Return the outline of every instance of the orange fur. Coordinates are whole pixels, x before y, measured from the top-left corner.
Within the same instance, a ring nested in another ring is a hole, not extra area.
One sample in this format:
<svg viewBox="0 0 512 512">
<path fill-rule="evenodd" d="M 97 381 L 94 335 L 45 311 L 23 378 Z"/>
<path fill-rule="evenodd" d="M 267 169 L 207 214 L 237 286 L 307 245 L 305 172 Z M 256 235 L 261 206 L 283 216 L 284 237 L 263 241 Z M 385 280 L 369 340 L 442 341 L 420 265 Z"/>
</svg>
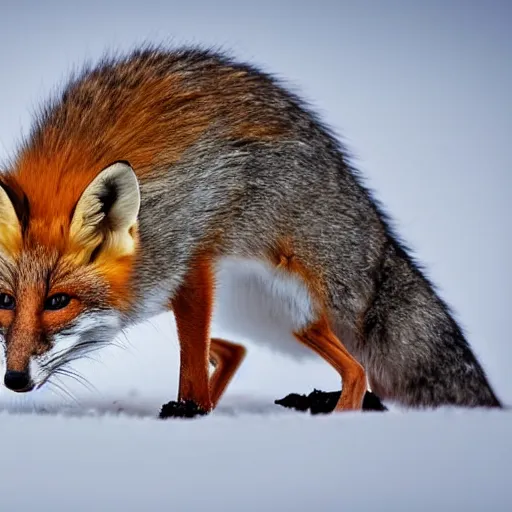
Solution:
<svg viewBox="0 0 512 512">
<path fill-rule="evenodd" d="M 26 371 L 28 366 L 30 357 L 36 353 L 44 351 L 45 345 L 44 340 L 41 335 L 43 331 L 41 323 L 41 307 L 40 290 L 36 287 L 24 290 L 23 297 L 20 299 L 16 314 L 9 315 L 8 322 L 8 328 L 11 333 L 12 344 L 10 344 L 6 353 L 6 366 L 8 370 L 19 371 Z"/>
<path fill-rule="evenodd" d="M 253 141 L 273 141 L 282 138 L 286 133 L 283 126 L 277 121 L 271 121 L 265 124 L 259 124 L 246 121 L 234 126 L 233 129 L 229 132 L 229 136 L 238 140 Z"/>
<path fill-rule="evenodd" d="M 326 291 L 321 270 L 319 266 L 313 267 L 312 263 L 306 264 L 303 257 L 300 261 L 295 255 L 294 246 L 291 236 L 279 240 L 269 254 L 269 258 L 272 264 L 277 267 L 297 276 L 305 283 L 309 290 L 313 299 L 319 304 L 322 309 L 325 302 L 325 297 Z M 308 262 L 314 262 L 314 255 L 309 255 Z"/>
<path fill-rule="evenodd" d="M 31 217 L 40 219 L 61 217 L 68 218 L 79 197 L 98 172 L 116 160 L 128 160 L 141 179 L 162 162 L 167 166 L 179 160 L 181 154 L 206 130 L 211 117 L 193 107 L 195 94 L 180 89 L 178 77 L 169 77 L 149 80 L 139 86 L 139 90 L 128 95 L 121 96 L 116 104 L 106 108 L 84 113 L 83 109 L 65 110 L 67 126 L 61 127 L 46 126 L 38 138 L 21 154 L 15 170 L 17 182 L 27 195 L 31 205 Z M 54 117 L 64 116 L 65 107 L 61 107 L 63 112 L 57 111 Z M 59 203 L 54 203 L 55 194 L 59 194 Z M 48 205 L 53 203 L 52 211 L 48 214 Z M 84 114 L 90 114 L 84 123 Z M 83 86 L 93 88 L 94 84 Z"/>
<path fill-rule="evenodd" d="M 134 298 L 130 284 L 133 274 L 135 255 L 129 255 L 105 263 L 97 267 L 98 272 L 103 278 L 108 285 L 107 297 L 110 304 L 121 312 L 128 311 L 132 304 Z"/>
<path fill-rule="evenodd" d="M 3 329 L 8 330 L 10 327 L 14 318 L 14 311 L 12 310 L 0 309 L 0 325 Z M 1 290 L 2 293 L 5 290 Z"/>
<path fill-rule="evenodd" d="M 323 318 L 314 324 L 305 329 L 301 332 L 295 333 L 296 338 L 314 351 L 335 368 L 342 378 L 343 384 L 342 392 L 335 410 L 357 410 L 362 408 L 362 404 L 366 388 L 366 378 L 365 371 L 361 365 L 351 355 L 340 341 L 331 330 L 327 321 Z"/>
<path fill-rule="evenodd" d="M 41 315 L 41 327 L 45 333 L 49 333 L 58 332 L 65 327 L 76 317 L 83 311 L 83 305 L 77 300 L 73 298 L 68 306 L 62 309 L 54 311 L 43 311 Z"/>
<path fill-rule="evenodd" d="M 180 357 L 179 400 L 192 400 L 206 411 L 210 411 L 213 406 L 209 386 L 209 365 L 210 343 L 209 331 L 213 305 L 214 280 L 211 259 L 205 255 L 194 260 L 183 284 L 172 301 L 171 307 L 175 315 L 181 352 Z"/>
<path fill-rule="evenodd" d="M 91 111 L 80 105 L 74 108 L 63 103 L 33 140 L 22 152 L 13 170 L 17 185 L 27 194 L 31 207 L 31 218 L 44 220 L 48 225 L 58 219 L 66 226 L 69 215 L 83 191 L 100 170 L 116 160 L 129 160 L 140 180 L 151 179 L 180 159 L 184 151 L 196 141 L 216 119 L 225 118 L 230 129 L 226 133 L 226 137 L 269 140 L 284 136 L 289 129 L 275 117 L 262 124 L 244 105 L 244 93 L 249 95 L 255 85 L 248 80 L 238 94 L 236 103 L 229 95 L 232 83 L 239 87 L 240 73 L 227 66 L 207 89 L 187 91 L 178 74 L 149 76 L 133 90 L 120 95 L 102 108 Z M 73 91 L 91 99 L 97 95 L 99 78 L 94 76 Z M 37 235 L 55 244 L 57 239 L 37 229 Z M 59 202 L 54 201 L 58 194 Z"/>
<path fill-rule="evenodd" d="M 215 365 L 215 370 L 213 374 L 210 378 L 210 395 L 213 407 L 216 407 L 226 388 L 234 376 L 242 362 L 246 354 L 246 349 L 241 345 L 221 339 L 214 338 L 210 340 L 210 358 Z"/>
</svg>

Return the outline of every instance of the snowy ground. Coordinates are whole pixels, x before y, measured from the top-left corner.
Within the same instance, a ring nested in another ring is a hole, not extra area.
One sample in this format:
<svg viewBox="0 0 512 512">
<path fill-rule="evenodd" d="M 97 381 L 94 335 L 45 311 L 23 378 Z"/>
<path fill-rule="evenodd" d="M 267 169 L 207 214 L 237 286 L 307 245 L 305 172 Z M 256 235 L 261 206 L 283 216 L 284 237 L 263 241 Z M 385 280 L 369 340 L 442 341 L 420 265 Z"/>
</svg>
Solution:
<svg viewBox="0 0 512 512">
<path fill-rule="evenodd" d="M 76 366 L 96 389 L 88 390 L 70 381 L 62 382 L 75 399 L 56 396 L 48 389 L 21 396 L 5 391 L 0 396 L 4 412 L 0 414 L 1 433 L 4 440 L 0 485 L 1 511 L 14 507 L 18 510 L 88 511 L 197 510 L 349 510 L 418 511 L 422 510 L 511 511 L 512 497 L 507 486 L 511 475 L 512 445 L 508 440 L 512 427 L 512 412 L 442 410 L 431 412 L 350 413 L 327 417 L 315 417 L 278 408 L 272 401 L 291 391 L 309 392 L 314 386 L 335 390 L 338 384 L 335 373 L 318 361 L 290 361 L 249 344 L 249 356 L 218 409 L 209 417 L 196 420 L 155 420 L 160 404 L 175 397 L 178 359 L 172 316 L 164 315 L 135 329 L 119 340 L 126 348 L 100 351 L 97 363 L 83 362 Z"/>
<path fill-rule="evenodd" d="M 456 511 L 510 511 L 512 506 L 509 485 L 512 448 L 508 438 L 512 424 L 511 413 L 447 412 L 430 413 L 345 415 L 332 418 L 301 417 L 291 414 L 243 414 L 233 417 L 220 413 L 201 420 L 164 422 L 148 419 L 129 419 L 125 417 L 75 418 L 2 415 L 2 434 L 7 445 L 2 458 L 3 469 L 0 484 L 3 509 L 68 511 L 219 510 L 226 511 L 299 510 Z M 11 444 L 12 439 L 23 439 L 23 446 Z"/>
</svg>

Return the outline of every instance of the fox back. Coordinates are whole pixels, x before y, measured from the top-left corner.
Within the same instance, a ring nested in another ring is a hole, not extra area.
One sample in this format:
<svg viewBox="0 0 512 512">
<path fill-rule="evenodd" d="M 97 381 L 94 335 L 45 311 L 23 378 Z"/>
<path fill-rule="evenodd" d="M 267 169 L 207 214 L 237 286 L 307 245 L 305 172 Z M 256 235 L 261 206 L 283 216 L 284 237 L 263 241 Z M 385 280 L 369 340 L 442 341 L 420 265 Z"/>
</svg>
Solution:
<svg viewBox="0 0 512 512">
<path fill-rule="evenodd" d="M 107 59 L 72 78 L 60 96 L 48 103 L 37 117 L 32 131 L 1 178 L 0 203 L 2 228 L 0 235 L 0 323 L 5 340 L 8 372 L 30 372 L 25 388 L 40 385 L 72 359 L 111 340 L 121 328 L 171 307 L 172 300 L 204 253 L 214 265 L 251 265 L 268 277 L 283 268 L 295 278 L 280 279 L 290 331 L 297 333 L 322 318 L 366 371 L 373 390 L 382 397 L 410 406 L 464 405 L 469 406 L 500 406 L 484 373 L 449 310 L 389 226 L 388 220 L 348 161 L 345 149 L 307 106 L 270 76 L 220 54 L 198 50 L 167 51 L 149 48 L 122 58 Z M 277 295 L 272 283 L 266 292 Z"/>
</svg>

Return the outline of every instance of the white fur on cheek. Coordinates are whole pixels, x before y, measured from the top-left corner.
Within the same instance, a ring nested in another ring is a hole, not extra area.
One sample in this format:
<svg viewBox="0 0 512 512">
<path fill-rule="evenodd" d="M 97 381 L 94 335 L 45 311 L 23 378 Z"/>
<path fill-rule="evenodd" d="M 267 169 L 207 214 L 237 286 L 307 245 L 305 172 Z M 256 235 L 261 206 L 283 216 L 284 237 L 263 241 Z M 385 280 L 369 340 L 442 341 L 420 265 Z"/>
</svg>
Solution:
<svg viewBox="0 0 512 512">
<path fill-rule="evenodd" d="M 98 347 L 102 346 L 112 340 L 117 334 L 121 327 L 121 320 L 118 314 L 113 311 L 103 311 L 99 312 L 87 312 L 79 316 L 73 327 L 54 335 L 52 342 L 52 348 L 40 356 L 32 356 L 29 363 L 30 376 L 35 385 L 37 386 L 44 382 L 51 374 L 53 368 L 68 357 L 78 345 L 85 342 L 98 342 Z"/>
<path fill-rule="evenodd" d="M 36 357 L 32 356 L 29 361 L 29 374 L 32 381 L 36 386 L 45 379 L 45 373 L 42 368 L 38 362 Z"/>
<path fill-rule="evenodd" d="M 3 376 L 5 372 L 6 368 L 6 352 L 5 337 L 3 332 L 1 333 L 0 334 L 0 361 L 1 375 Z"/>
</svg>

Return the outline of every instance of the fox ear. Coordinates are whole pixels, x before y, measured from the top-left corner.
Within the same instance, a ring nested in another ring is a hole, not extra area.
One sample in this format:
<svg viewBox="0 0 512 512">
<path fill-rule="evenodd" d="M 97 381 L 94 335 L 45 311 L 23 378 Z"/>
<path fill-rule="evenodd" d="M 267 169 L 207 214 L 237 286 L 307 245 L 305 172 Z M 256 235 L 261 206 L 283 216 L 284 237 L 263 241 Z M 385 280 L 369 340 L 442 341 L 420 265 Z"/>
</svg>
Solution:
<svg viewBox="0 0 512 512">
<path fill-rule="evenodd" d="M 17 251 L 21 245 L 22 235 L 21 225 L 12 199 L 13 195 L 9 187 L 0 180 L 0 252 L 7 254 L 11 254 Z"/>
<path fill-rule="evenodd" d="M 101 254 L 108 253 L 120 256 L 131 254 L 135 251 L 135 233 L 133 228 L 136 227 L 140 204 L 140 193 L 137 177 L 129 164 L 125 162 L 116 162 L 105 169 L 88 185 L 76 205 L 70 227 L 70 239 L 80 250 L 85 252 L 84 256 L 90 260 L 94 254 L 96 258 Z"/>
</svg>

